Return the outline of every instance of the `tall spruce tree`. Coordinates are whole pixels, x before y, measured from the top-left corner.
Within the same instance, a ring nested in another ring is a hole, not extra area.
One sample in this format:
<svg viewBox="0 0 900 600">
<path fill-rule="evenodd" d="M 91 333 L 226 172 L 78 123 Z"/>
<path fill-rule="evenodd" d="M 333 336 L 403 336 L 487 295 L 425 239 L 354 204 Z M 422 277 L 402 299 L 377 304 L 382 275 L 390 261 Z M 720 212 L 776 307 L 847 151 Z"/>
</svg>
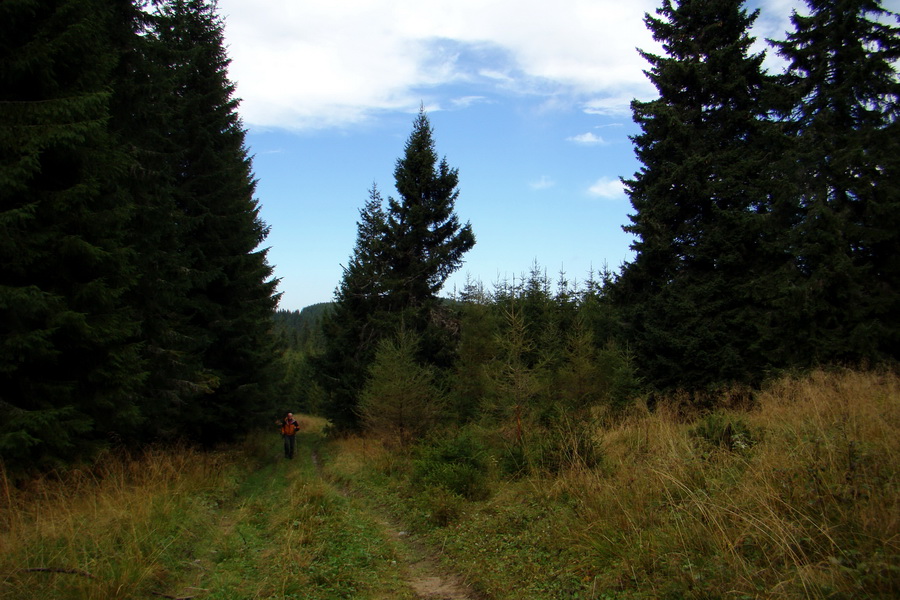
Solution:
<svg viewBox="0 0 900 600">
<path fill-rule="evenodd" d="M 438 160 L 431 124 L 424 110 L 420 109 L 405 147 L 404 155 L 397 161 L 394 174 L 398 198 L 388 197 L 386 237 L 390 247 L 387 285 L 391 312 L 402 315 L 404 326 L 422 336 L 421 355 L 425 361 L 448 367 L 450 359 L 446 352 L 449 345 L 445 329 L 436 324 L 440 291 L 448 277 L 462 266 L 464 254 L 474 246 L 475 238 L 470 223 L 461 224 L 455 212 L 455 203 L 458 197 L 458 170 L 450 168 L 445 158 Z"/>
<path fill-rule="evenodd" d="M 0 3 L 0 391 L 0 458 L 16 467 L 38 467 L 63 458 L 73 459 L 111 435 L 131 432 L 139 418 L 135 397 L 142 373 L 135 342 L 136 322 L 123 298 L 135 281 L 132 257 L 125 235 L 131 208 L 127 194 L 122 193 L 127 160 L 109 126 L 111 97 L 116 86 L 114 74 L 121 59 L 122 7 L 131 3 L 94 0 L 14 0 Z"/>
<path fill-rule="evenodd" d="M 269 406 L 270 367 L 276 363 L 271 324 L 277 302 L 276 283 L 266 259 L 267 250 L 258 248 L 269 232 L 260 219 L 251 162 L 245 144 L 245 135 L 237 111 L 238 102 L 227 74 L 229 61 L 223 43 L 223 23 L 216 13 L 215 3 L 207 0 L 172 0 L 162 8 L 157 28 L 159 41 L 170 50 L 175 99 L 169 135 L 175 148 L 168 165 L 173 175 L 173 190 L 179 222 L 177 246 L 187 280 L 185 302 L 180 308 L 187 317 L 185 333 L 191 341 L 189 351 L 200 357 L 201 369 L 198 379 L 206 391 L 179 408 L 180 432 L 207 443 L 230 439 Z M 209 427 L 211 414 L 215 416 L 216 427 Z"/>
<path fill-rule="evenodd" d="M 134 252 L 138 280 L 126 297 L 140 325 L 137 335 L 147 375 L 140 390 L 142 420 L 141 433 L 144 440 L 180 436 L 181 410 L 199 395 L 210 392 L 197 349 L 200 333 L 188 323 L 191 312 L 186 301 L 189 287 L 181 232 L 187 221 L 176 201 L 176 178 L 181 149 L 172 133 L 176 128 L 177 84 L 175 67 L 183 53 L 160 40 L 160 32 L 167 18 L 159 11 L 146 12 L 128 0 L 122 0 L 121 5 L 123 30 L 118 43 L 122 50 L 122 58 L 115 73 L 117 83 L 111 104 L 111 126 L 120 140 L 129 160 L 123 193 L 128 194 L 134 207 L 128 227 L 129 243 Z"/>
<path fill-rule="evenodd" d="M 900 124 L 900 87 L 895 66 L 900 55 L 897 16 L 885 11 L 878 0 L 808 0 L 809 16 L 792 15 L 794 29 L 783 42 L 775 42 L 780 54 L 790 63 L 785 77 L 793 108 L 785 118 L 795 142 L 794 187 L 798 224 L 784 235 L 793 260 L 787 279 L 789 293 L 780 294 L 777 326 L 787 343 L 780 349 L 786 361 L 804 366 L 817 362 L 844 361 L 876 361 L 900 356 Z"/>
<path fill-rule="evenodd" d="M 659 92 L 659 98 L 648 102 L 633 101 L 632 109 L 641 133 L 633 138 L 636 153 L 643 166 L 625 185 L 635 211 L 626 230 L 636 236 L 634 261 L 625 265 L 613 293 L 623 313 L 628 336 L 647 381 L 660 388 L 686 387 L 700 389 L 729 381 L 750 379 L 764 359 L 753 350 L 761 307 L 752 302 L 752 284 L 768 266 L 759 244 L 771 197 L 768 165 L 778 153 L 777 138 L 766 118 L 770 109 L 769 80 L 762 70 L 763 54 L 750 54 L 753 39 L 747 34 L 759 11 L 748 14 L 741 0 L 664 0 L 656 18 L 648 14 L 645 22 L 665 51 L 664 57 L 642 52 L 652 67 L 646 73 Z"/>
<path fill-rule="evenodd" d="M 335 296 L 336 308 L 325 324 L 327 347 L 319 367 L 324 387 L 330 390 L 331 397 L 327 412 L 338 427 L 359 426 L 358 403 L 368 370 L 379 342 L 403 328 L 421 340 L 419 359 L 426 363 L 449 366 L 447 331 L 441 323 L 438 294 L 447 278 L 461 266 L 463 254 L 473 247 L 475 240 L 470 224 L 461 225 L 454 211 L 457 197 L 458 171 L 450 168 L 445 158 L 438 162 L 430 123 L 424 110 L 420 110 L 406 144 L 403 157 L 398 159 L 394 173 L 399 198 L 388 197 L 386 210 L 379 192 L 374 188 L 357 224 L 357 239 L 353 254 Z"/>
</svg>

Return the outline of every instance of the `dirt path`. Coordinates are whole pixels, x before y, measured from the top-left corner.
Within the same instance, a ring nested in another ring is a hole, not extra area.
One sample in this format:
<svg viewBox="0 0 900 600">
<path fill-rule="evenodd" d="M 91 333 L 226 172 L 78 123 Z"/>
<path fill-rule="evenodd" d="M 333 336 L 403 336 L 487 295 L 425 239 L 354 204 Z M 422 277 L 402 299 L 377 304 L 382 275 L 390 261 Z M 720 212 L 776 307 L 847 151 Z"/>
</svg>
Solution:
<svg viewBox="0 0 900 600">
<path fill-rule="evenodd" d="M 386 511 L 371 508 L 373 517 L 382 527 L 397 549 L 397 555 L 403 559 L 402 571 L 409 586 L 420 600 L 482 600 L 483 598 L 468 586 L 460 575 L 450 572 L 440 564 L 438 553 L 432 550 L 424 541 L 404 530 L 403 526 L 387 517 Z M 311 457 L 316 473 L 322 477 L 321 459 L 317 451 L 312 451 Z M 346 488 L 340 492 L 348 497 L 353 493 Z"/>
<path fill-rule="evenodd" d="M 379 518 L 384 529 L 395 542 L 400 550 L 399 554 L 404 557 L 406 563 L 404 570 L 409 585 L 422 600 L 476 600 L 481 597 L 476 595 L 460 576 L 449 572 L 440 565 L 437 557 L 425 543 L 406 532 L 401 530 L 394 524 L 385 519 Z"/>
</svg>

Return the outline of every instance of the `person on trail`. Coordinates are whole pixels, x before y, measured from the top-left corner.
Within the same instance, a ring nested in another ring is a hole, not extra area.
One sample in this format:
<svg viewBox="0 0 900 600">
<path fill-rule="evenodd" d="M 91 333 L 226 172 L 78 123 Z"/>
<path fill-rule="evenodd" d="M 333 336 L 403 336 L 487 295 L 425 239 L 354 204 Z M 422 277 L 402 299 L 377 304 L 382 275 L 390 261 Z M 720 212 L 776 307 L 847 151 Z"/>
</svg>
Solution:
<svg viewBox="0 0 900 600">
<path fill-rule="evenodd" d="M 301 426 L 290 411 L 281 421 L 275 423 L 281 426 L 281 431 L 284 447 L 285 458 L 292 459 L 294 455 L 295 447 L 295 435 Z"/>
</svg>

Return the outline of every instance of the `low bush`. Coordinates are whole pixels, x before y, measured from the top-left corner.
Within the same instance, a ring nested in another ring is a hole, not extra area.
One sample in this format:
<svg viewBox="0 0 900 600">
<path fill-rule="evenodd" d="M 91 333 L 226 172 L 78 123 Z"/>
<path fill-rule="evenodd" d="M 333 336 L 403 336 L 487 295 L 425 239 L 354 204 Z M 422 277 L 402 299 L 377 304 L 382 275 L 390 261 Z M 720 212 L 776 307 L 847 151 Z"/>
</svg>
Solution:
<svg viewBox="0 0 900 600">
<path fill-rule="evenodd" d="M 704 442 L 710 446 L 730 451 L 746 451 L 756 444 L 760 434 L 753 432 L 743 417 L 737 414 L 721 411 L 715 411 L 704 416 L 690 431 L 691 435 Z"/>
<path fill-rule="evenodd" d="M 464 430 L 456 434 L 421 446 L 417 457 L 413 463 L 412 484 L 422 487 L 438 487 L 469 500 L 482 500 L 489 496 L 488 479 L 488 457 L 485 447 L 470 431 Z"/>
</svg>

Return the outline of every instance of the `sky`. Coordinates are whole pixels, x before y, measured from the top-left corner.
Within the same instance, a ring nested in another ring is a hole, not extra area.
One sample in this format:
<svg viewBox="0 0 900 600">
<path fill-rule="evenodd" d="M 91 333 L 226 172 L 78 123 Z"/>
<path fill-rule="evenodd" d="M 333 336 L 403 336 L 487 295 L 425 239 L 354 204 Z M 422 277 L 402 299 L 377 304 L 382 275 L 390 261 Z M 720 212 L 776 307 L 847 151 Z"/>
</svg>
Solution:
<svg viewBox="0 0 900 600">
<path fill-rule="evenodd" d="M 447 281 L 442 294 L 450 296 L 469 281 L 482 283 L 489 292 L 495 284 L 527 275 L 536 264 L 555 282 L 562 273 L 573 284 L 606 267 L 615 272 L 631 257 L 631 237 L 622 230 L 632 209 L 618 178 L 632 176 L 639 168 L 629 136 L 639 133 L 631 118 L 630 100 L 655 98 L 655 91 L 642 71 L 649 66 L 636 51 L 661 52 L 643 23 L 644 14 L 657 10 L 656 0 L 219 0 L 230 66 L 255 172 L 261 219 L 269 226 L 268 259 L 279 279 L 280 309 L 295 310 L 332 299 L 354 245 L 359 214 L 374 184 L 385 198 L 397 195 L 392 174 L 421 105 L 431 121 L 437 153 L 459 172 L 459 196 L 455 208 L 461 223 L 470 222 L 477 241 L 460 270 Z M 803 13 L 800 1 L 754 0 L 748 5 L 762 10 L 753 32 L 762 51 L 765 38 L 783 39 L 793 8 Z M 767 64 L 773 69 L 781 68 L 771 48 Z"/>
</svg>

